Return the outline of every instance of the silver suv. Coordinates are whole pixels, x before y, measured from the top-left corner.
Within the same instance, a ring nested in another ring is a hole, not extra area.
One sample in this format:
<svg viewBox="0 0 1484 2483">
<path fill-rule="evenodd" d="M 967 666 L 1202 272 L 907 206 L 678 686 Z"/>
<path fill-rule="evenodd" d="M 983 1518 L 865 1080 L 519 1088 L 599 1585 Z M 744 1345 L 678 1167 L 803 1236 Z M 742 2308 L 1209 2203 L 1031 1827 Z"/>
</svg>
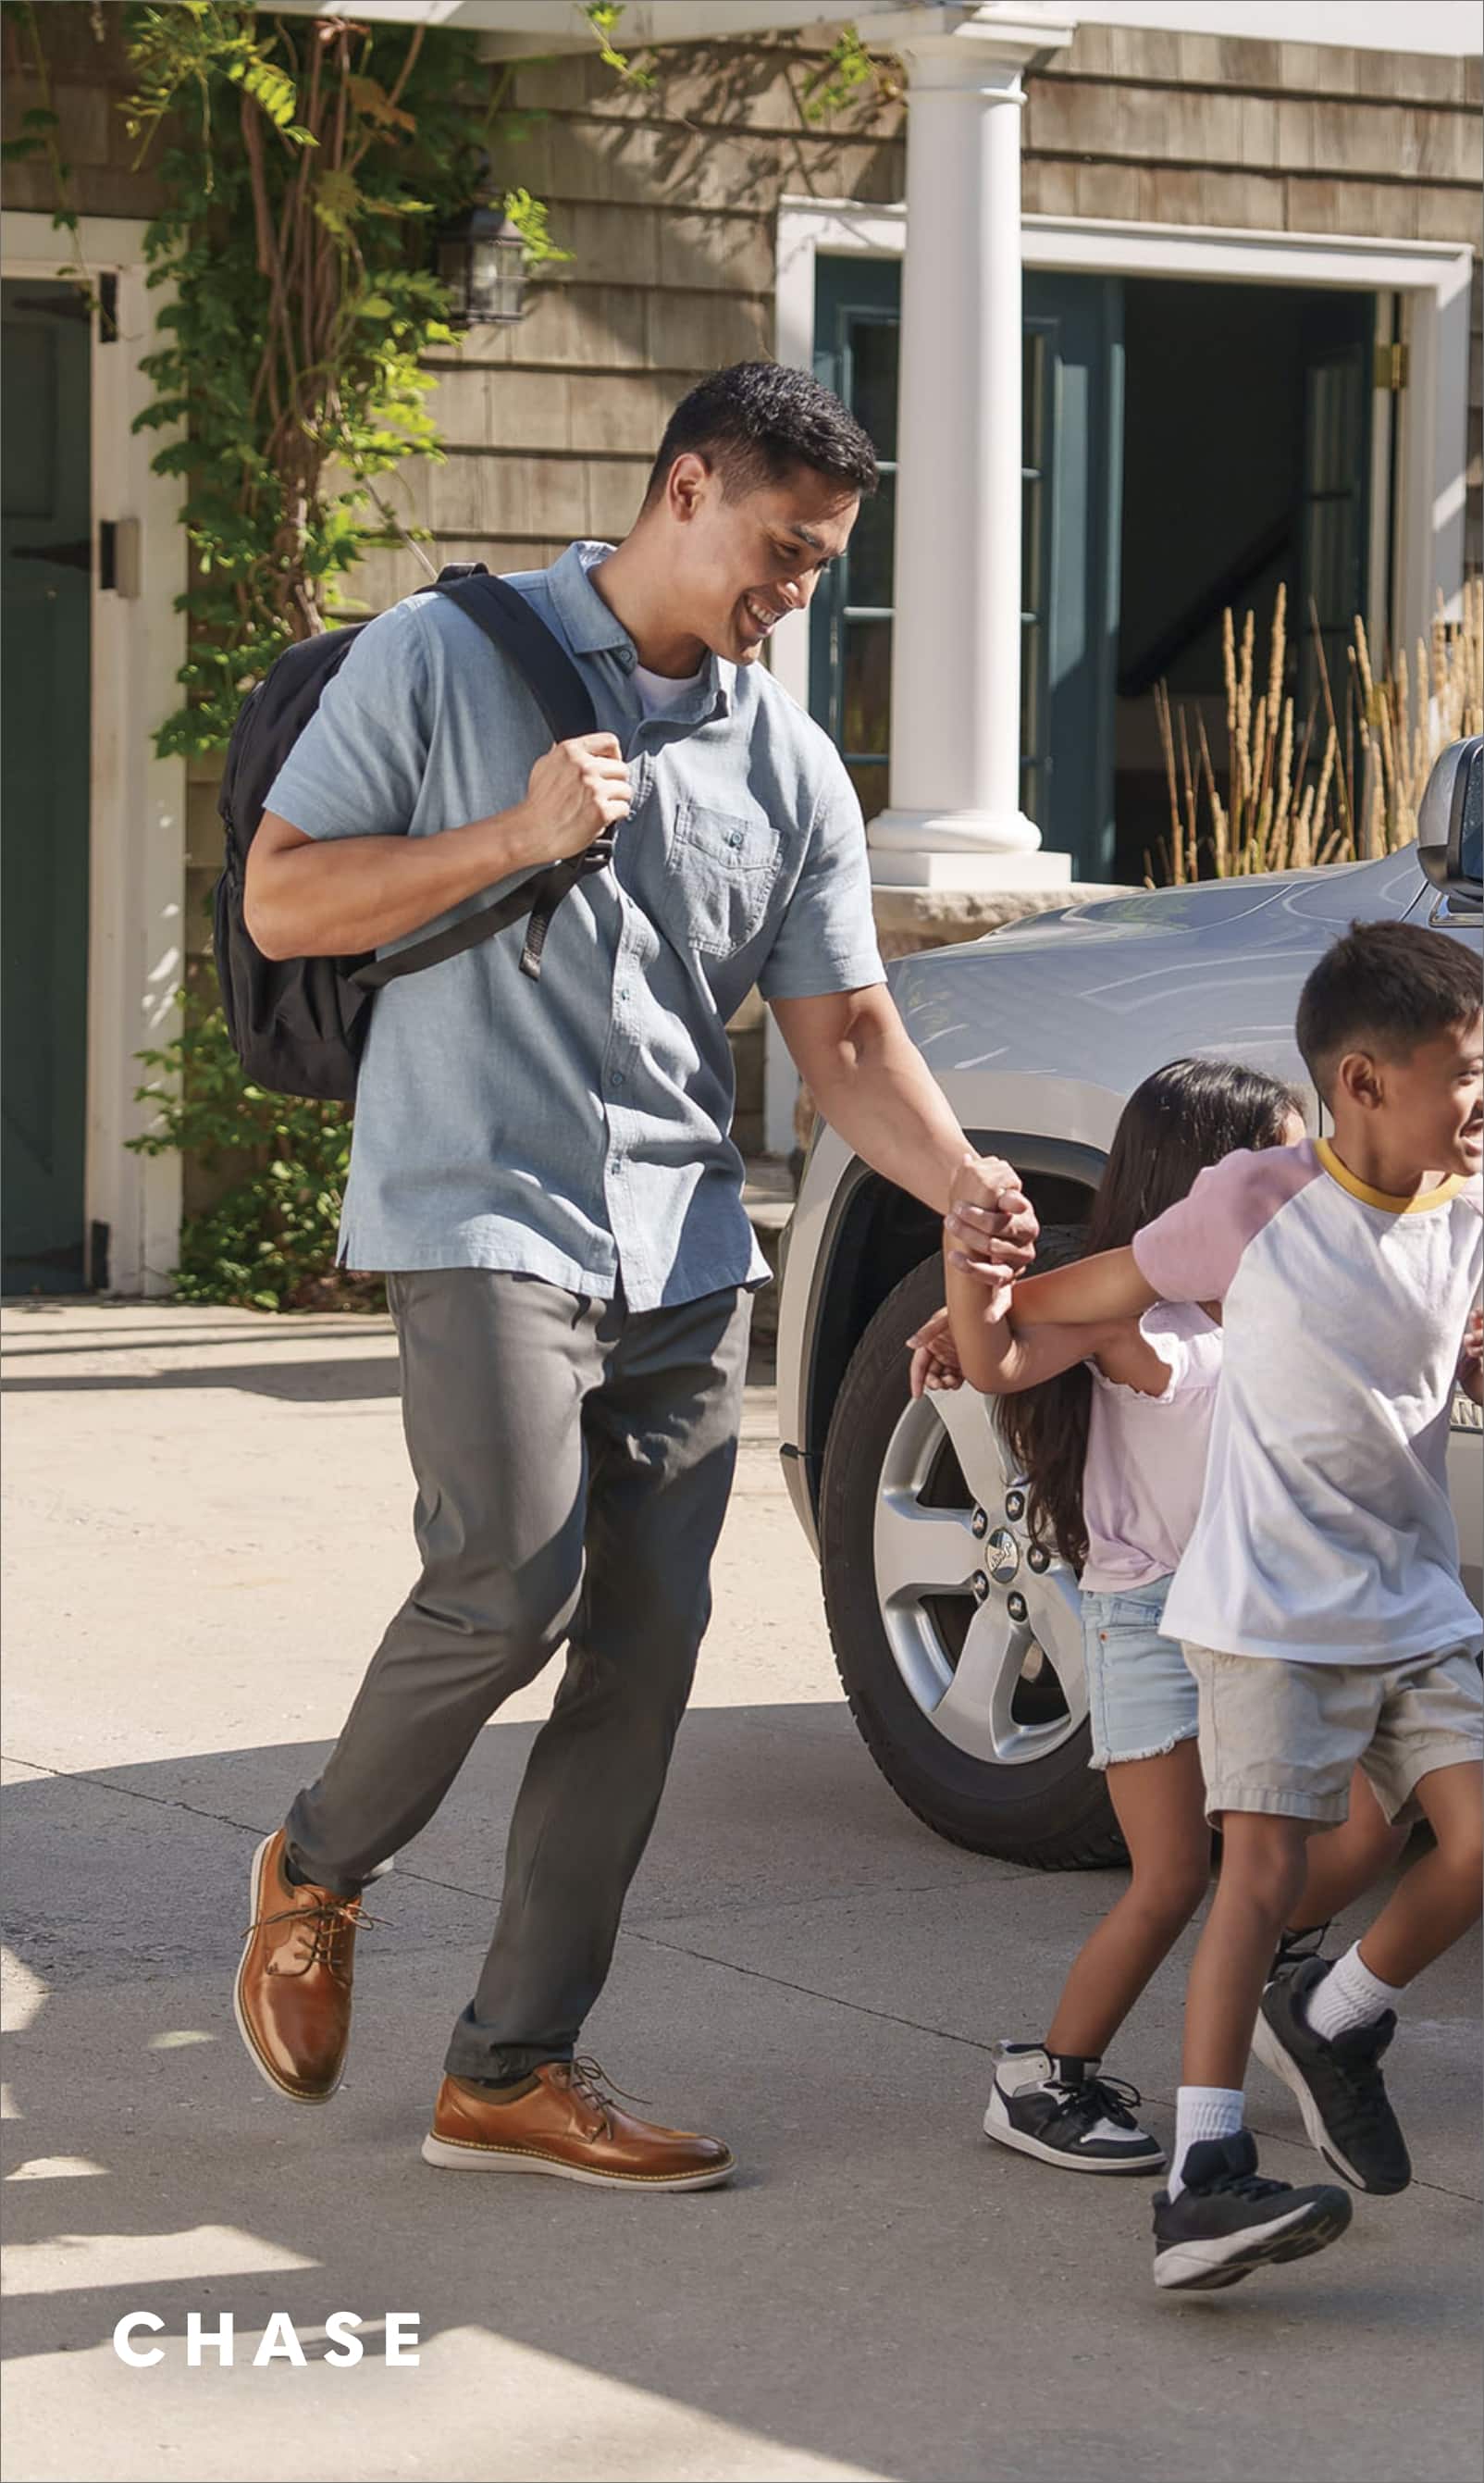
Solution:
<svg viewBox="0 0 1484 2483">
<path fill-rule="evenodd" d="M 818 1128 L 787 1238 L 780 1312 L 778 1398 L 783 1466 L 794 1507 L 821 1560 L 826 1611 L 840 1677 L 866 1745 L 897 1795 L 941 1834 L 979 1851 L 1061 1868 L 1108 1860 L 1122 1852 L 1100 1776 L 1090 1771 L 1077 1582 L 1062 1563 L 1029 1543 L 1021 1481 L 1005 1460 L 988 1402 L 969 1390 L 909 1401 L 907 1337 L 942 1300 L 937 1219 Z M 1139 894 L 1077 908 L 897 964 L 889 978 L 907 1026 L 976 1145 L 1008 1157 L 1021 1174 L 1051 1250 L 1083 1224 L 1126 1097 L 1157 1065 L 1192 1052 L 1239 1056 L 1301 1086 L 1315 1129 L 1323 1120 L 1291 1037 L 1299 988 L 1322 948 L 1354 920 L 1411 919 L 1479 948 L 1484 737 L 1444 753 L 1424 793 L 1418 846 L 1369 863 Z M 1478 1409 L 1458 1396 L 1448 1462 L 1467 1583 L 1479 1599 L 1484 1444 Z"/>
</svg>

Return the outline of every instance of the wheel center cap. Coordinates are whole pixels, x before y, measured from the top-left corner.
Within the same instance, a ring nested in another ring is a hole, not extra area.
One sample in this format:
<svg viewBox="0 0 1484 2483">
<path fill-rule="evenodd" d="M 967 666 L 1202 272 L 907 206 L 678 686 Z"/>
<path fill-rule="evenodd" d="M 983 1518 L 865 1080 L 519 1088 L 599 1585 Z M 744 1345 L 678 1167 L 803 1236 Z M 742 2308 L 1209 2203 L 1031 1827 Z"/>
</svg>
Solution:
<svg viewBox="0 0 1484 2483">
<path fill-rule="evenodd" d="M 1000 1586 L 1007 1586 L 1017 1575 L 1020 1562 L 1020 1554 L 1018 1540 L 1010 1530 L 1002 1527 L 994 1531 L 987 1538 L 984 1549 L 984 1559 L 991 1577 Z"/>
</svg>

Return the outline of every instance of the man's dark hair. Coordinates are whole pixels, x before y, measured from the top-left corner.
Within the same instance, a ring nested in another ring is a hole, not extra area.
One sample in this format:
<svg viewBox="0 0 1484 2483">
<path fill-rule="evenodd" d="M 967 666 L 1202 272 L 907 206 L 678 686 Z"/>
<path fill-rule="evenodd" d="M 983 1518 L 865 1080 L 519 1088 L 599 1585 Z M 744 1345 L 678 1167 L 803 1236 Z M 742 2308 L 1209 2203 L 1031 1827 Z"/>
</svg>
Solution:
<svg viewBox="0 0 1484 2483">
<path fill-rule="evenodd" d="M 1327 1100 L 1340 1058 L 1357 1049 L 1393 1059 L 1404 1057 L 1418 1047 L 1471 1021 L 1481 1010 L 1480 963 L 1463 946 L 1442 933 L 1398 921 L 1357 922 L 1324 953 L 1306 980 L 1299 1001 L 1295 1030 L 1298 1047 L 1318 1091 Z"/>
<path fill-rule="evenodd" d="M 866 433 L 838 397 L 802 370 L 768 361 L 751 361 L 712 373 L 688 393 L 672 413 L 646 488 L 646 506 L 663 488 L 676 458 L 689 451 L 702 455 L 721 475 L 726 495 L 734 499 L 782 478 L 801 464 L 839 484 L 842 491 L 868 497 L 879 483 L 876 453 Z"/>
</svg>

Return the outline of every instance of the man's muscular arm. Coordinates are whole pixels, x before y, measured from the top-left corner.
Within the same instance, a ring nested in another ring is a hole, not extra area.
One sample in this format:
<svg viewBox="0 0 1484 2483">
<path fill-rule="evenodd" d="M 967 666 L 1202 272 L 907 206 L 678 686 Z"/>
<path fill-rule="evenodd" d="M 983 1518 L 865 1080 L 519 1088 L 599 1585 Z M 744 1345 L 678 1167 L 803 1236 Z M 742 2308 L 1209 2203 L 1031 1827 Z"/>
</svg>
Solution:
<svg viewBox="0 0 1484 2483">
<path fill-rule="evenodd" d="M 556 745 L 535 764 L 523 802 L 501 814 L 430 837 L 378 835 L 316 840 L 276 814 L 266 812 L 249 851 L 245 884 L 246 927 L 268 957 L 361 954 L 414 930 L 502 879 L 578 854 L 628 811 L 631 794 L 619 742 L 611 734 L 595 734 Z"/>
</svg>

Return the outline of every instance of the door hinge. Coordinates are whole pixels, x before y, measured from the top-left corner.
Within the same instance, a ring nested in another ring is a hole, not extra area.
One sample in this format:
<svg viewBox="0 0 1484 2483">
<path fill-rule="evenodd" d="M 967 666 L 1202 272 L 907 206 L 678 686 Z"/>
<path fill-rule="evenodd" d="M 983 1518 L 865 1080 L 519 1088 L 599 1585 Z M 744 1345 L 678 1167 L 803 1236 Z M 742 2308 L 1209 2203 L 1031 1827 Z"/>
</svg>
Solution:
<svg viewBox="0 0 1484 2483">
<path fill-rule="evenodd" d="M 1410 353 L 1406 343 L 1399 340 L 1376 345 L 1374 359 L 1374 386 L 1376 389 L 1391 392 L 1400 392 L 1407 387 L 1409 381 Z"/>
</svg>

